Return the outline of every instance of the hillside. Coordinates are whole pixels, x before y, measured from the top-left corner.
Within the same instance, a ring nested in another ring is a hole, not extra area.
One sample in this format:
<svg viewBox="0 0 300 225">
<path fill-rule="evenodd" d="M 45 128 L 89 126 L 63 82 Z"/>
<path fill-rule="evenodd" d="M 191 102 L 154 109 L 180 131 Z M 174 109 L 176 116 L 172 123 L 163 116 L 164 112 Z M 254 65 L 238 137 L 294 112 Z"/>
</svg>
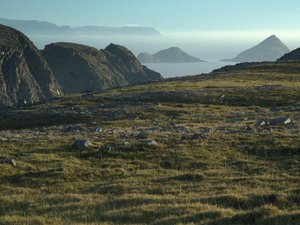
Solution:
<svg viewBox="0 0 300 225">
<path fill-rule="evenodd" d="M 275 61 L 282 56 L 287 53 L 290 52 L 289 48 L 277 37 L 274 35 L 272 35 L 257 45 L 241 53 L 234 58 L 232 59 L 226 59 L 222 61 L 235 62 L 252 62 L 271 61 Z"/>
<path fill-rule="evenodd" d="M 27 37 L 22 33 L 16 30 L 0 24 L 0 84 L 1 88 L 0 93 L 0 106 L 10 106 L 18 103 L 22 103 L 42 101 L 62 94 L 61 90 L 47 64 L 47 63 L 41 55 L 39 51 Z"/>
<path fill-rule="evenodd" d="M 300 129 L 300 63 L 253 63 L 224 68 L 208 75 L 169 79 L 154 83 L 114 89 L 95 94 L 91 93 L 57 98 L 48 103 L 0 111 L 0 182 L 0 224 L 51 224 L 56 225 L 75 224 L 148 224 L 255 225 L 300 225 L 300 165 L 299 161 Z"/>
<path fill-rule="evenodd" d="M 136 57 L 143 63 L 185 63 L 200 62 L 204 62 L 204 61 L 198 58 L 188 55 L 187 53 L 176 47 L 170 47 L 172 48 L 165 49 L 158 52 L 153 55 L 152 55 L 148 53 L 141 53 Z"/>
<path fill-rule="evenodd" d="M 103 50 L 98 50 L 92 47 L 71 43 L 54 43 L 46 46 L 42 53 L 47 61 L 57 80 L 66 94 L 88 91 L 100 91 L 110 88 L 143 82 L 154 81 L 162 79 L 161 75 L 141 65 L 139 61 L 135 57 L 127 48 L 118 45 L 112 44 Z"/>
<path fill-rule="evenodd" d="M 280 61 L 299 61 L 300 59 L 300 48 L 298 48 L 286 54 L 277 60 Z"/>
</svg>

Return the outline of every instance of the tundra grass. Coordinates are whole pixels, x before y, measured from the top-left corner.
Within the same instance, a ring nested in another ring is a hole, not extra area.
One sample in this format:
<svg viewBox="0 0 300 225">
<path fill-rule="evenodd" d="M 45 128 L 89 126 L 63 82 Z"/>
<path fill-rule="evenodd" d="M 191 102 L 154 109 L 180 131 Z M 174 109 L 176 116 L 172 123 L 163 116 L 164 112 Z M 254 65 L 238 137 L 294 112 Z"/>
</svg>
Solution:
<svg viewBox="0 0 300 225">
<path fill-rule="evenodd" d="M 44 104 L 10 110 L 2 113 L 1 123 L 0 157 L 16 160 L 17 166 L 13 166 L 9 163 L 0 163 L 0 224 L 140 224 L 200 224 L 204 225 L 285 224 L 300 225 L 300 89 L 300 75 L 293 71 L 290 63 L 288 68 L 267 67 L 256 69 L 229 72 L 204 78 L 200 76 L 111 90 L 105 92 L 81 96 L 70 96 Z M 292 118 L 292 124 L 264 127 L 256 127 L 257 121 L 282 116 Z M 93 145 L 85 150 L 74 149 L 73 142 L 77 139 L 89 139 Z M 86 132 L 64 132 L 64 127 L 73 123 L 83 128 Z M 147 139 L 157 141 L 157 146 L 147 146 L 138 134 L 147 131 Z M 104 146 L 111 146 L 111 151 L 100 150 Z M 103 132 L 94 132 L 97 127 L 103 128 Z M 47 118 L 59 113 L 60 117 Z M 19 127 L 17 122 L 23 123 Z"/>
</svg>

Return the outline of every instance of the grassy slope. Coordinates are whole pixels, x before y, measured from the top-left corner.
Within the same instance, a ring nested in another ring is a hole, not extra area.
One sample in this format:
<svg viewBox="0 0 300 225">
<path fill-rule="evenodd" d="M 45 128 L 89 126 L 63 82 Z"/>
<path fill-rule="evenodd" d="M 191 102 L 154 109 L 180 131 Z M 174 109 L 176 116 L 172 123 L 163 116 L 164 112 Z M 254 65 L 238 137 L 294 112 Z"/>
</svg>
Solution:
<svg viewBox="0 0 300 225">
<path fill-rule="evenodd" d="M 104 93 L 64 98 L 45 105 L 38 105 L 3 113 L 0 123 L 1 127 L 9 129 L 0 134 L 8 139 L 0 141 L 0 156 L 17 159 L 17 167 L 0 163 L 0 224 L 201 224 L 205 225 L 260 224 L 300 224 L 300 166 L 299 162 L 300 132 L 300 66 L 296 64 L 281 64 L 279 65 L 259 65 L 246 69 L 200 77 L 192 77 L 158 83 L 111 90 Z M 278 116 L 289 116 L 295 122 L 291 125 L 274 127 L 266 129 L 256 129 L 255 124 L 258 119 L 273 118 Z M 95 146 L 83 151 L 73 149 L 72 144 L 76 138 L 89 138 Z M 141 130 L 148 130 L 150 139 L 156 140 L 159 145 L 155 147 L 145 146 L 137 136 Z M 62 133 L 62 124 L 78 124 L 88 130 L 83 133 Z M 112 151 L 102 151 L 98 149 L 105 145 L 111 145 Z M 104 127 L 104 133 L 96 133 L 92 130 L 96 127 Z M 41 129 L 32 129 L 35 125 L 46 126 Z M 12 128 L 23 128 L 17 132 Z"/>
</svg>

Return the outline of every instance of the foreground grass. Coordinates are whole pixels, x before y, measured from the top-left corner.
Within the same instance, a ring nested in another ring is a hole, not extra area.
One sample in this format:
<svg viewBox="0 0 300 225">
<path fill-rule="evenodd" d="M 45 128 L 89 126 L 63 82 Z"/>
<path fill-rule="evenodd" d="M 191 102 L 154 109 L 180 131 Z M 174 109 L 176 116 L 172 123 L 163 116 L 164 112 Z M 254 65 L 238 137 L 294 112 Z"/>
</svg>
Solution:
<svg viewBox="0 0 300 225">
<path fill-rule="evenodd" d="M 297 72 L 298 65 L 262 66 L 229 72 L 221 72 L 210 77 L 192 77 L 184 79 L 112 90 L 104 93 L 69 97 L 43 105 L 38 105 L 3 113 L 0 123 L 5 130 L 1 132 L 0 157 L 17 160 L 17 166 L 13 167 L 8 163 L 0 163 L 0 224 L 183 224 L 223 225 L 242 224 L 288 224 L 295 225 L 300 223 L 300 113 L 300 76 Z M 293 124 L 268 127 L 255 127 L 256 121 L 274 117 L 287 116 L 293 119 Z M 72 145 L 75 139 L 89 139 L 94 145 L 86 150 L 77 150 Z M 85 132 L 65 132 L 64 127 L 69 124 L 76 124 L 85 129 Z M 145 145 L 143 139 L 155 140 L 159 145 L 155 146 Z M 105 129 L 102 133 L 95 133 L 96 126 Z M 111 151 L 100 150 L 102 146 L 111 146 Z M 140 132 L 147 132 L 147 137 L 139 137 Z"/>
</svg>

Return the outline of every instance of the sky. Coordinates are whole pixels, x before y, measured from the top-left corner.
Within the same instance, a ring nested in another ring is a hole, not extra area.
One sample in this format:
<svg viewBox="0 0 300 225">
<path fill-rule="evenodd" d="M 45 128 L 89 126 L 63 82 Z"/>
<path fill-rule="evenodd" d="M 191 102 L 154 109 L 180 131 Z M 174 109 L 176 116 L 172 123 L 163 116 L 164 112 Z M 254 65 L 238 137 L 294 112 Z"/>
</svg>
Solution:
<svg viewBox="0 0 300 225">
<path fill-rule="evenodd" d="M 72 40 L 75 42 L 90 45 L 101 49 L 111 42 L 127 46 L 135 53 L 146 51 L 151 53 L 172 46 L 177 46 L 201 58 L 210 59 L 230 58 L 241 51 L 253 46 L 273 34 L 277 35 L 291 50 L 300 47 L 300 0 L 0 0 L 0 17 L 11 19 L 47 21 L 60 25 L 80 26 L 87 25 L 121 26 L 132 25 L 155 28 L 162 34 L 162 38 L 158 40 L 143 40 L 111 39 L 103 41 L 88 39 Z M 42 49 L 44 44 L 61 40 L 32 40 Z"/>
<path fill-rule="evenodd" d="M 102 25 L 113 26 L 136 25 L 154 27 L 163 32 L 184 32 L 241 31 L 296 31 L 300 30 L 300 0 L 0 0 L 0 17 L 12 19 L 37 20 L 47 21 L 62 25 L 80 26 L 81 25 Z"/>
</svg>

